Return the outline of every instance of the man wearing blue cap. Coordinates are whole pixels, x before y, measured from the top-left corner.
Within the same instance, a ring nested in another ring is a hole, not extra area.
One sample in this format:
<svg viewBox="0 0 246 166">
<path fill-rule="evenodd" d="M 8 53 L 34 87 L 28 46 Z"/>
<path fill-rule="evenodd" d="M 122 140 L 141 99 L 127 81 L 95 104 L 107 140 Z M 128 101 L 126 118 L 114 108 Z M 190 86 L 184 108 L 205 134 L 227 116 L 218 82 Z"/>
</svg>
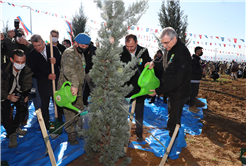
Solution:
<svg viewBox="0 0 246 166">
<path fill-rule="evenodd" d="M 82 92 L 82 88 L 84 83 L 85 77 L 85 73 L 86 63 L 84 55 L 84 52 L 89 46 L 91 39 L 88 35 L 84 33 L 79 33 L 75 38 L 75 42 L 73 46 L 66 49 L 63 54 L 61 61 L 61 68 L 60 75 L 58 83 L 58 89 L 60 89 L 62 85 L 65 81 L 70 81 L 71 83 L 71 91 L 72 95 L 76 95 L 77 97 L 76 101 L 72 105 L 81 110 L 85 109 L 84 108 Z M 78 117 L 76 117 L 67 124 L 65 126 L 65 130 L 68 134 L 68 141 L 71 145 L 75 145 L 79 143 L 76 137 L 75 127 L 78 121 Z M 65 121 L 66 122 L 73 118 L 77 113 L 74 111 L 70 109 L 64 107 L 64 111 Z"/>
</svg>

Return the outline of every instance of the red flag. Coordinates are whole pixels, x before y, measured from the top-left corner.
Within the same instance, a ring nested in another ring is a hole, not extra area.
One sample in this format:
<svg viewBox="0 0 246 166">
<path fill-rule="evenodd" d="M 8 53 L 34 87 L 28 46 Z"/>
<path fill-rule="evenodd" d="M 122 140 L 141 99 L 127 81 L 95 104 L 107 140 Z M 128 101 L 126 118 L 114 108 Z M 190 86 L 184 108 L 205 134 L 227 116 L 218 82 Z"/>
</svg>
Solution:
<svg viewBox="0 0 246 166">
<path fill-rule="evenodd" d="M 13 3 L 12 6 L 15 6 Z"/>
<path fill-rule="evenodd" d="M 212 45 L 212 43 L 209 44 Z"/>
<path fill-rule="evenodd" d="M 236 44 L 237 40 L 237 39 L 235 38 L 233 39 Z"/>
<path fill-rule="evenodd" d="M 0 1 L 0 3 L 3 3 L 3 1 Z"/>
<path fill-rule="evenodd" d="M 196 38 L 196 34 L 194 34 L 195 39 Z"/>
<path fill-rule="evenodd" d="M 156 34 L 158 31 L 158 29 L 156 29 L 155 32 Z"/>
<path fill-rule="evenodd" d="M 202 35 L 199 35 L 200 39 L 202 38 Z"/>
<path fill-rule="evenodd" d="M 226 44 L 224 44 L 224 47 L 226 47 Z"/>
<path fill-rule="evenodd" d="M 187 35 L 187 33 L 184 34 Z"/>
<path fill-rule="evenodd" d="M 241 49 L 241 45 L 238 45 L 240 49 Z"/>
<path fill-rule="evenodd" d="M 139 27 L 137 27 L 137 30 L 139 30 Z"/>
<path fill-rule="evenodd" d="M 229 52 L 228 52 L 229 54 L 231 53 Z"/>
<path fill-rule="evenodd" d="M 197 41 L 197 44 L 199 44 L 199 41 Z"/>
<path fill-rule="evenodd" d="M 218 38 L 220 37 L 216 36 L 217 39 L 220 39 Z"/>
<path fill-rule="evenodd" d="M 130 26 L 128 26 L 128 30 L 130 30 Z"/>
</svg>

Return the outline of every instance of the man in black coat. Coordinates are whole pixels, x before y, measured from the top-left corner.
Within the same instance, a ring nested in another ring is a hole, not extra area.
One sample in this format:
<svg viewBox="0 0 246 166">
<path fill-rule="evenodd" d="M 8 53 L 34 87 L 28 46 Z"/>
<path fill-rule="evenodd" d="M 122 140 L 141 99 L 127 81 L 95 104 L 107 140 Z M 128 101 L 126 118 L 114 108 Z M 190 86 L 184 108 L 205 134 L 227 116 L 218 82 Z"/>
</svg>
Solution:
<svg viewBox="0 0 246 166">
<path fill-rule="evenodd" d="M 191 89 L 190 102 L 189 111 L 194 112 L 192 113 L 196 113 L 200 110 L 196 108 L 195 104 L 195 100 L 197 95 L 199 91 L 199 87 L 200 81 L 202 77 L 202 73 L 203 71 L 201 67 L 200 60 L 200 56 L 204 55 L 203 54 L 202 49 L 204 48 L 197 46 L 195 49 L 195 54 L 192 55 L 191 76 Z"/>
<path fill-rule="evenodd" d="M 130 34 L 125 37 L 125 45 L 123 48 L 123 52 L 121 53 L 121 57 L 120 57 L 122 62 L 127 63 L 132 60 L 132 56 L 137 56 L 140 51 L 140 50 L 144 49 L 144 48 L 138 45 L 137 37 L 135 35 L 131 34 Z M 140 75 L 143 70 L 146 63 L 150 61 L 151 61 L 151 59 L 149 55 L 148 50 L 146 49 L 140 58 L 140 62 L 135 66 L 135 70 L 137 67 L 137 71 L 136 72 L 126 84 L 128 85 L 132 84 L 134 88 L 133 91 L 126 96 L 124 97 L 128 98 L 135 94 L 136 94 L 140 91 L 140 87 L 138 85 L 138 79 Z M 136 129 L 137 141 L 142 142 L 143 140 L 142 134 L 143 132 L 143 121 L 144 101 L 146 97 L 146 96 L 141 96 L 136 98 L 135 117 L 135 118 L 139 123 L 136 122 Z"/>
<path fill-rule="evenodd" d="M 155 92 L 149 96 L 153 96 L 163 94 L 168 97 L 168 110 L 169 118 L 167 123 L 167 127 L 169 131 L 169 136 L 172 137 L 174 131 L 177 123 L 180 125 L 180 120 L 184 104 L 188 99 L 190 95 L 190 90 L 191 68 L 191 58 L 190 53 L 186 46 L 182 43 L 177 34 L 175 30 L 171 27 L 166 27 L 168 28 L 163 29 L 159 38 L 161 41 L 165 50 L 163 57 L 163 64 L 155 62 L 148 63 L 145 65 L 150 64 L 150 69 L 154 67 L 159 68 L 163 66 L 164 70 L 162 78 L 163 81 L 161 86 L 154 90 L 149 90 Z"/>
<path fill-rule="evenodd" d="M 45 43 L 40 35 L 35 34 L 31 36 L 31 41 L 32 43 L 34 48 L 29 54 L 29 65 L 31 68 L 34 74 L 34 76 L 37 80 L 37 85 L 39 93 L 41 100 L 41 107 L 42 115 L 44 119 L 45 123 L 47 129 L 49 129 L 49 121 L 50 119 L 48 106 L 49 108 L 50 97 L 53 97 L 52 80 L 56 80 L 55 81 L 57 87 L 57 82 L 59 78 L 60 71 L 59 71 L 61 59 L 61 56 L 56 46 L 53 46 L 53 58 L 51 58 L 50 50 L 50 46 L 46 46 Z M 62 122 L 62 108 L 58 106 L 57 105 L 58 116 L 58 120 Z M 51 70 L 51 63 L 54 64 L 54 69 L 55 73 L 53 74 Z"/>
</svg>

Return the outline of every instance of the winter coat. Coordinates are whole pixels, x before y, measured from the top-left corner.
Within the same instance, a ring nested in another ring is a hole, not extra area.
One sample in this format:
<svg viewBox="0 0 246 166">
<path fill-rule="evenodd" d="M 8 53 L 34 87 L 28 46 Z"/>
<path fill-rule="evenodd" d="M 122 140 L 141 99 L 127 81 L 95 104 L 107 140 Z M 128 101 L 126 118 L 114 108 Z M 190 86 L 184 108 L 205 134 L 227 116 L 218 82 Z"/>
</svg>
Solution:
<svg viewBox="0 0 246 166">
<path fill-rule="evenodd" d="M 13 84 L 15 76 L 13 74 L 13 65 L 10 61 L 6 67 L 7 68 L 2 68 L 1 73 L 1 100 L 7 99 L 7 95 L 8 96 Z M 21 92 L 25 93 L 30 91 L 32 87 L 32 76 L 33 74 L 30 68 L 26 65 L 25 66 L 21 71 L 19 77 L 19 84 L 21 88 Z"/>
<path fill-rule="evenodd" d="M 173 99 L 183 99 L 190 96 L 190 92 L 191 92 L 190 88 L 191 74 L 191 58 L 190 53 L 186 46 L 178 39 L 177 43 L 174 45 L 170 51 L 168 51 L 167 57 L 168 67 L 164 70 L 162 78 L 162 84 L 159 88 L 155 89 L 157 94 L 159 95 L 163 94 Z M 154 64 L 159 66 L 156 67 L 162 67 L 159 65 L 163 65 L 164 64 L 154 62 L 156 63 Z"/>
<path fill-rule="evenodd" d="M 146 63 L 151 61 L 151 59 L 149 55 L 148 50 L 146 49 L 141 56 L 140 62 L 136 65 L 134 69 L 139 69 L 136 72 L 126 84 L 129 86 L 131 84 L 132 84 L 134 88 L 132 92 L 131 92 L 126 96 L 124 97 L 128 98 L 135 94 L 136 94 L 140 91 L 140 87 L 138 85 L 138 79 L 140 75 L 143 70 Z M 132 55 L 130 53 L 126 48 L 126 46 L 123 47 L 123 52 L 121 54 L 120 58 L 122 62 L 127 63 L 132 60 Z M 137 44 L 137 49 L 135 55 L 136 57 L 140 51 L 140 50 L 145 49 Z"/>
<path fill-rule="evenodd" d="M 192 56 L 191 74 L 191 80 L 201 80 L 202 76 L 202 71 L 203 73 L 200 62 L 198 61 L 200 61 L 200 57 L 194 54 Z"/>
<path fill-rule="evenodd" d="M 78 96 L 82 96 L 82 88 L 84 83 L 85 75 L 85 69 L 86 65 L 84 56 L 83 54 L 79 54 L 74 46 L 67 48 L 64 52 L 62 56 L 61 65 L 60 77 L 59 77 L 57 89 L 60 89 L 62 85 L 65 81 L 69 81 L 73 84 L 70 86 L 77 88 L 78 88 Z"/>
</svg>

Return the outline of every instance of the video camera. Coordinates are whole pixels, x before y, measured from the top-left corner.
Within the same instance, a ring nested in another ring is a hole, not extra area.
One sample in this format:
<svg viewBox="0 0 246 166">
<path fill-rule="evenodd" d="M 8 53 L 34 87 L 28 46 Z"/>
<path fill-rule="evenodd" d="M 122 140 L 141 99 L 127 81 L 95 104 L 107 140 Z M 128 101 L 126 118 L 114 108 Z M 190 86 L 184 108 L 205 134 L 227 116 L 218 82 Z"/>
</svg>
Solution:
<svg viewBox="0 0 246 166">
<path fill-rule="evenodd" d="M 20 29 L 19 28 L 19 21 L 20 20 L 16 19 L 14 21 L 15 31 L 14 29 L 15 33 L 15 36 L 13 37 L 22 37 L 22 34 Z"/>
</svg>

